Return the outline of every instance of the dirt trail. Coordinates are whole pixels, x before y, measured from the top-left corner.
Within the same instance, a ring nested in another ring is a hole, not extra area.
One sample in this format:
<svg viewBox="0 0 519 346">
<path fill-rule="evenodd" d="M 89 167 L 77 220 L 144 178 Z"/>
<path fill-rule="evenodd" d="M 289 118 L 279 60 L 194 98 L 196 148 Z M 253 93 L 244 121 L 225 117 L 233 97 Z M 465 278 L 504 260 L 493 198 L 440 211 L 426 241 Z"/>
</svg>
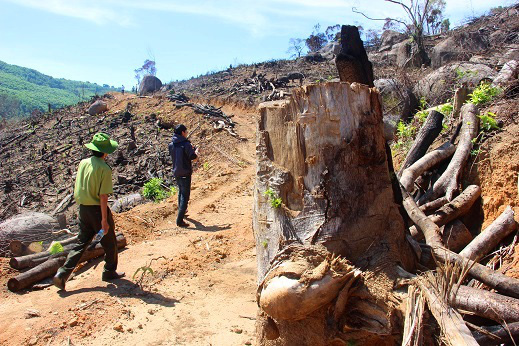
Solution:
<svg viewBox="0 0 519 346">
<path fill-rule="evenodd" d="M 254 344 L 253 334 L 256 310 L 255 295 L 256 268 L 254 242 L 251 225 L 252 188 L 254 173 L 254 113 L 236 109 L 227 109 L 234 114 L 238 134 L 247 140 L 241 142 L 233 153 L 214 158 L 202 168 L 205 163 L 202 150 L 198 173 L 193 176 L 193 190 L 188 212 L 189 229 L 181 229 L 175 226 L 176 208 L 176 196 L 158 204 L 149 203 L 139 206 L 128 212 L 116 215 L 116 225 L 130 238 L 130 245 L 119 255 L 119 269 L 125 271 L 127 277 L 109 284 L 101 281 L 103 261 L 97 260 L 80 269 L 72 281 L 67 282 L 67 292 L 60 292 L 53 286 L 43 290 L 13 294 L 2 288 L 0 310 L 0 345 L 66 345 L 70 341 L 70 345 L 239 345 Z M 150 265 L 155 274 L 143 276 L 142 288 L 135 284 L 142 272 L 131 278 L 138 268 L 149 264 L 153 258 L 159 258 Z M 30 317 L 31 310 L 38 316 Z"/>
</svg>

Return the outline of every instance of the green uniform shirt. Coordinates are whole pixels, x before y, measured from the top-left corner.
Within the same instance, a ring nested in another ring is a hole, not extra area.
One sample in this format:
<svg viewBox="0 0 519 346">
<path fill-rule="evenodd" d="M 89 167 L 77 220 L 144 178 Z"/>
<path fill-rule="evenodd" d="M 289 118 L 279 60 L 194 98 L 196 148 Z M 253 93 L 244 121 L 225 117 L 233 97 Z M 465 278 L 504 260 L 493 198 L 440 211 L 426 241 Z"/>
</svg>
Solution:
<svg viewBox="0 0 519 346">
<path fill-rule="evenodd" d="M 75 184 L 74 197 L 77 203 L 83 205 L 100 205 L 100 194 L 109 194 L 113 193 L 112 176 L 112 171 L 111 169 L 102 158 L 92 156 L 92 157 L 82 160 L 79 165 Z"/>
</svg>

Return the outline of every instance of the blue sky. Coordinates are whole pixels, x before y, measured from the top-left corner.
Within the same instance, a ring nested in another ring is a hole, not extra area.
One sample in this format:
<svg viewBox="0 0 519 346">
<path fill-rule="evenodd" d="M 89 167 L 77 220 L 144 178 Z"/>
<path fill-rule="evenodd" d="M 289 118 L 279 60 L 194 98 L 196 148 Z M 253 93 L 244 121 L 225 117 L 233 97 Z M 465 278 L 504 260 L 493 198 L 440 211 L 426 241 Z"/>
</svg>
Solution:
<svg viewBox="0 0 519 346">
<path fill-rule="evenodd" d="M 222 70 L 231 64 L 250 63 L 289 57 L 287 51 L 289 38 L 307 38 L 316 23 L 320 23 L 322 28 L 339 23 L 361 25 L 365 28 L 379 28 L 382 22 L 370 22 L 350 9 L 354 7 L 373 17 L 404 17 L 399 7 L 381 0 L 182 0 L 0 0 L 0 60 L 8 63 L 35 69 L 50 76 L 119 86 L 124 84 L 128 90 L 135 82 L 133 70 L 143 65 L 145 59 L 156 60 L 157 76 L 164 82 L 184 79 L 211 71 Z M 514 0 L 494 0 L 490 6 L 488 0 L 447 0 L 446 15 L 455 24 L 463 23 L 468 17 L 479 15 L 496 6 L 513 4 Z"/>
</svg>

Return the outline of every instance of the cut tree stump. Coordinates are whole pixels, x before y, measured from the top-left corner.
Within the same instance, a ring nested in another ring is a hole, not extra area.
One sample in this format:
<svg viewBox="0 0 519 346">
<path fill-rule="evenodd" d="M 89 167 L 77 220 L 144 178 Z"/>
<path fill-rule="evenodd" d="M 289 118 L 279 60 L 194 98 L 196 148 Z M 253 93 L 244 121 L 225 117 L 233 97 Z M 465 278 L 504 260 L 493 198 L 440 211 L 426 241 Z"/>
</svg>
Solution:
<svg viewBox="0 0 519 346">
<path fill-rule="evenodd" d="M 500 241 L 515 230 L 517 229 L 517 224 L 514 218 L 514 211 L 509 205 L 502 214 L 489 226 L 484 230 L 470 243 L 459 253 L 461 255 L 470 259 L 478 261 L 482 258 L 498 245 Z"/>
<path fill-rule="evenodd" d="M 339 333 L 342 340 L 357 340 L 359 344 L 394 344 L 396 335 L 403 333 L 397 325 L 396 305 L 389 299 L 393 294 L 393 283 L 398 277 L 397 266 L 402 266 L 408 271 L 414 271 L 415 258 L 405 238 L 403 219 L 394 198 L 384 140 L 380 97 L 377 91 L 356 83 L 350 84 L 340 82 L 305 86 L 294 90 L 289 100 L 261 103 L 257 137 L 257 173 L 254 191 L 253 225 L 256 241 L 259 282 L 268 281 L 269 285 L 261 284 L 258 299 L 259 305 L 268 306 L 261 293 L 268 294 L 268 301 L 287 293 L 285 284 L 302 291 L 299 297 L 310 296 L 305 290 L 324 285 L 336 286 L 326 280 L 327 262 L 307 254 L 316 246 L 322 247 L 327 254 L 319 257 L 332 261 L 335 256 L 357 268 L 363 268 L 363 273 L 353 286 L 337 294 L 341 303 L 336 306 L 323 302 L 311 312 L 306 311 L 306 301 L 298 301 L 305 306 L 305 313 L 297 315 L 297 321 L 289 320 L 283 311 L 272 310 L 280 335 L 274 345 L 301 344 L 324 345 Z M 291 250 L 291 256 L 283 255 L 290 244 L 300 244 L 300 251 Z M 337 326 L 329 330 L 327 321 L 329 312 L 332 319 L 337 319 Z M 279 208 L 272 207 L 271 201 L 279 198 L 282 204 Z M 268 343 L 260 336 L 266 333 L 259 332 L 259 345 Z M 314 259 L 309 263 L 302 263 L 298 258 Z M 368 275 L 370 280 L 364 280 L 363 275 Z M 297 301 L 284 296 L 289 301 Z"/>
</svg>

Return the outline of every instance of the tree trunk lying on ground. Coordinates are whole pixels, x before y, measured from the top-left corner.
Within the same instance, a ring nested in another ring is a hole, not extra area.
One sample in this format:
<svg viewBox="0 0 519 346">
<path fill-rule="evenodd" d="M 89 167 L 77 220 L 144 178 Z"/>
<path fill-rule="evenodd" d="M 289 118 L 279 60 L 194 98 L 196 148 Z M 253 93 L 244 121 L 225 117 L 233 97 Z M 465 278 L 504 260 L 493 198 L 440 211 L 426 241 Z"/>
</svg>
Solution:
<svg viewBox="0 0 519 346">
<path fill-rule="evenodd" d="M 9 279 L 8 284 L 8 289 L 13 292 L 15 292 L 28 287 L 35 283 L 44 279 L 50 276 L 55 275 L 60 266 L 62 266 L 66 260 L 67 254 L 60 253 L 49 258 L 44 262 L 29 270 L 20 274 L 13 278 Z M 85 251 L 79 263 L 98 257 L 104 254 L 104 250 L 99 242 L 93 249 Z M 127 244 L 126 238 L 120 233 L 117 238 L 117 248 L 124 248 Z"/>
<path fill-rule="evenodd" d="M 470 103 L 463 106 L 461 110 L 461 114 L 463 121 L 461 129 L 460 139 L 455 152 L 448 166 L 443 174 L 434 184 L 419 200 L 418 205 L 422 205 L 443 195 L 450 201 L 453 199 L 454 194 L 457 190 L 458 186 L 458 179 L 470 154 L 473 144 L 472 140 L 477 136 L 479 125 L 479 119 L 477 116 L 479 112 L 475 105 Z"/>
<path fill-rule="evenodd" d="M 512 341 L 511 338 L 512 337 L 516 344 L 519 338 L 519 322 L 514 322 L 502 326 L 480 327 L 489 333 L 493 334 L 492 336 L 486 333 L 483 333 L 478 331 L 474 331 L 473 334 L 477 342 L 481 345 L 500 345 Z"/>
<path fill-rule="evenodd" d="M 442 123 L 444 116 L 443 114 L 434 110 L 431 110 L 424 123 L 420 129 L 413 144 L 400 168 L 399 176 L 403 175 L 404 170 L 412 165 L 426 154 L 429 147 L 441 131 L 442 129 Z"/>
<path fill-rule="evenodd" d="M 500 241 L 517 228 L 517 224 L 514 218 L 514 211 L 509 205 L 502 214 L 489 226 L 483 231 L 470 243 L 459 254 L 470 259 L 478 261 L 482 258 L 498 245 Z"/>
<path fill-rule="evenodd" d="M 468 212 L 474 203 L 481 195 L 481 188 L 476 185 L 470 185 L 458 196 L 453 200 L 443 206 L 434 213 L 427 217 L 438 226 L 442 226 L 454 220 Z M 412 236 L 418 239 L 421 239 L 422 233 L 418 231 L 417 226 L 413 226 L 409 229 Z"/>
<path fill-rule="evenodd" d="M 431 248 L 435 256 L 443 263 L 455 263 L 462 268 L 469 268 L 469 274 L 476 279 L 480 281 L 502 293 L 515 298 L 519 298 L 519 280 L 504 275 L 482 265 L 457 254 L 445 248 L 442 243 L 439 233 L 439 227 L 433 222 L 420 210 L 411 196 L 403 188 L 402 190 L 404 207 L 412 221 L 421 229 L 424 234 L 427 243 Z"/>
<path fill-rule="evenodd" d="M 402 172 L 400 180 L 401 184 L 405 187 L 407 191 L 412 191 L 414 182 L 421 174 L 430 169 L 449 157 L 455 152 L 456 148 L 454 145 L 448 142 L 438 148 L 432 151 L 419 159 L 411 165 Z"/>
<path fill-rule="evenodd" d="M 15 257 L 11 258 L 9 263 L 12 268 L 20 270 L 27 268 L 32 268 L 44 262 L 53 255 L 48 251 L 44 251 L 26 256 Z M 60 256 L 67 255 L 76 244 L 75 244 L 77 237 L 73 237 L 59 243 L 63 246 L 63 251 L 56 255 Z M 119 232 L 120 233 L 116 233 L 116 237 L 123 234 Z"/>
<path fill-rule="evenodd" d="M 479 316 L 494 320 L 499 323 L 506 322 L 519 322 L 519 299 L 512 298 L 495 293 L 466 286 L 460 286 L 459 288 L 451 298 L 451 302 L 453 307 L 474 313 Z"/>
<path fill-rule="evenodd" d="M 433 212 L 440 208 L 449 202 L 446 197 L 441 197 L 437 199 L 422 205 L 419 208 L 426 214 Z"/>
</svg>

